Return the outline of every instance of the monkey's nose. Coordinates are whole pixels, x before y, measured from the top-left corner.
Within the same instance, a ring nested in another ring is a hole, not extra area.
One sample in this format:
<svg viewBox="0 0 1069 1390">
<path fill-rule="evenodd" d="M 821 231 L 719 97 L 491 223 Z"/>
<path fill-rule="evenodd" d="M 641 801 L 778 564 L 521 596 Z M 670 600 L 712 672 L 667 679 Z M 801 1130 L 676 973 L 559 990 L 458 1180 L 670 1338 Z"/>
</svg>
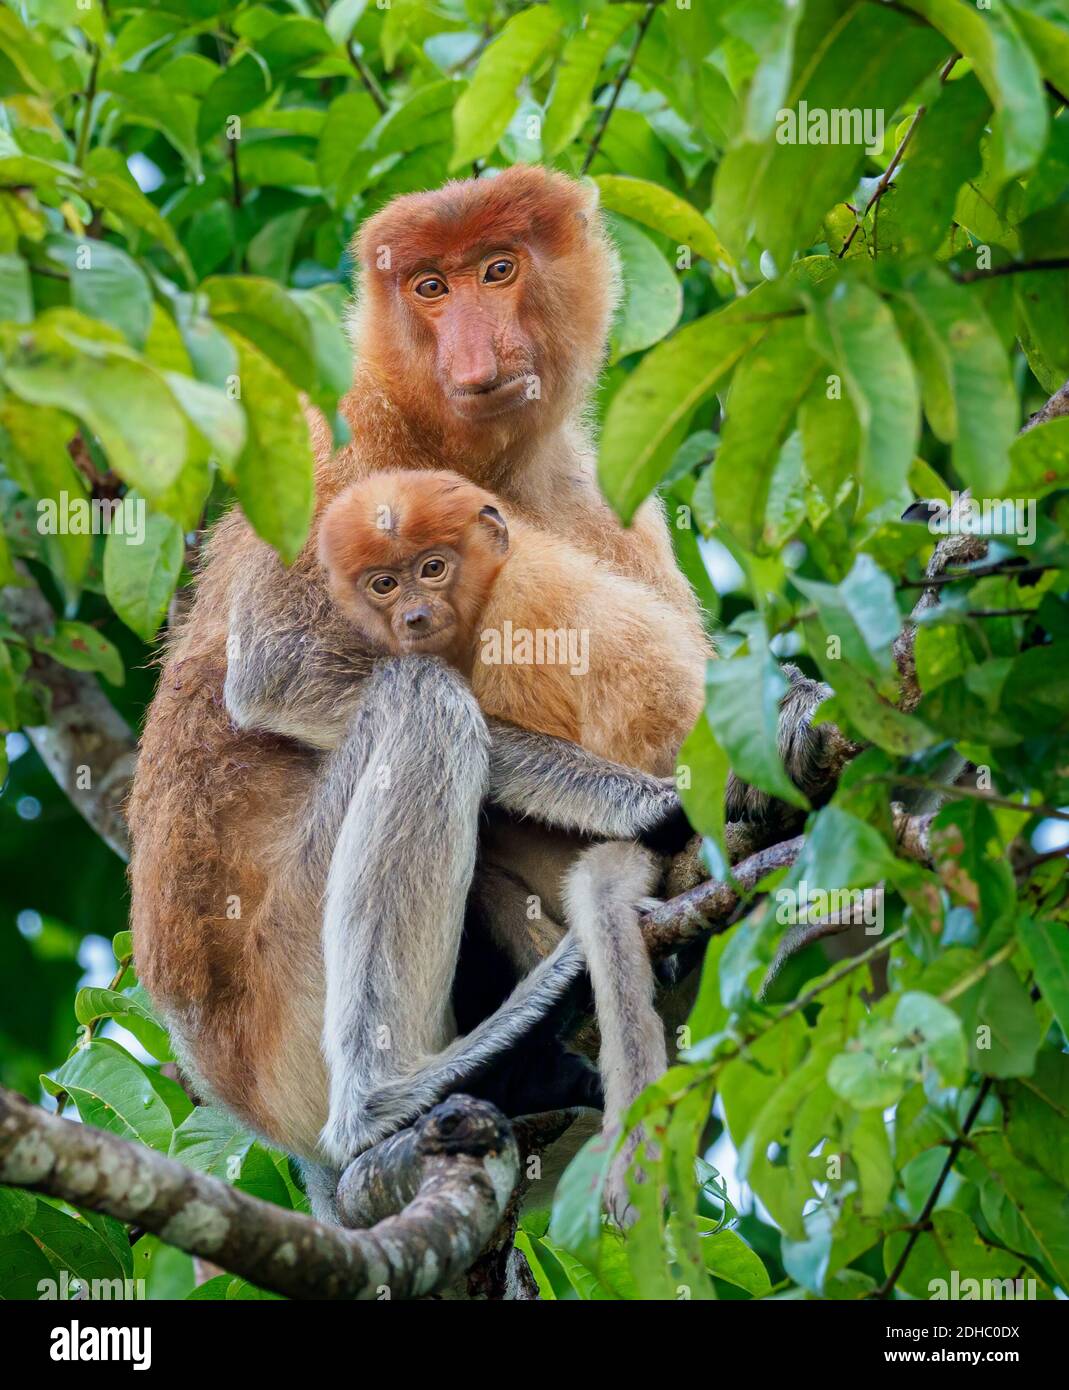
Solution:
<svg viewBox="0 0 1069 1390">
<path fill-rule="evenodd" d="M 424 606 L 407 611 L 404 615 L 404 622 L 409 631 L 416 633 L 423 633 L 430 627 L 430 610 Z"/>
</svg>

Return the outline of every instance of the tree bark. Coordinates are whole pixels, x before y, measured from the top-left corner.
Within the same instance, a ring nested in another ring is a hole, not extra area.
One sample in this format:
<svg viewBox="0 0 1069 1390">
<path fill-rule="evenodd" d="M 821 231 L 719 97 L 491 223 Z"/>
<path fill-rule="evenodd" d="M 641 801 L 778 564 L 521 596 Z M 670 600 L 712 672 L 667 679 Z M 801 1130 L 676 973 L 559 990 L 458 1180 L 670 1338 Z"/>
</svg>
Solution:
<svg viewBox="0 0 1069 1390">
<path fill-rule="evenodd" d="M 148 1149 L 105 1132 L 51 1115 L 10 1091 L 0 1090 L 0 1182 L 52 1195 L 154 1232 L 169 1244 L 209 1260 L 263 1288 L 293 1298 L 352 1299 L 409 1299 L 430 1295 L 467 1271 L 498 1226 L 518 1179 L 518 1151 L 509 1125 L 492 1105 L 463 1096 L 450 1097 L 408 1130 L 357 1160 L 354 1184 L 377 1193 L 378 1222 L 368 1230 L 344 1230 L 259 1200 Z"/>
</svg>

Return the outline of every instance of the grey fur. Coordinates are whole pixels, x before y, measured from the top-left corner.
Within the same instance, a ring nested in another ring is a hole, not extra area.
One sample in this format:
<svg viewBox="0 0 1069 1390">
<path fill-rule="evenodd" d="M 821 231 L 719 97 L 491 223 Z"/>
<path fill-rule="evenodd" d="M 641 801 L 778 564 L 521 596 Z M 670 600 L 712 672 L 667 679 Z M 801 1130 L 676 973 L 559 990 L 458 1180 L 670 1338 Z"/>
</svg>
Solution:
<svg viewBox="0 0 1069 1390">
<path fill-rule="evenodd" d="M 600 758 L 577 745 L 491 719 L 490 798 L 510 812 L 532 816 L 558 828 L 614 839 L 630 839 L 655 825 L 679 806 L 674 780 L 662 779 Z"/>
<path fill-rule="evenodd" d="M 663 1024 L 654 1005 L 654 975 L 642 934 L 639 914 L 659 874 L 656 860 L 638 845 L 609 842 L 586 851 L 566 877 L 565 892 L 569 920 L 584 952 L 591 976 L 601 1039 L 600 1064 L 605 1093 L 604 1133 L 609 1140 L 618 1136 L 624 1114 L 643 1089 L 664 1074 L 668 1064 Z M 639 1127 L 629 1138 L 612 1165 L 606 1191 L 606 1207 L 621 1225 L 629 1224 L 633 1214 L 629 1199 L 627 1179 L 632 1157 L 643 1136 Z"/>
</svg>

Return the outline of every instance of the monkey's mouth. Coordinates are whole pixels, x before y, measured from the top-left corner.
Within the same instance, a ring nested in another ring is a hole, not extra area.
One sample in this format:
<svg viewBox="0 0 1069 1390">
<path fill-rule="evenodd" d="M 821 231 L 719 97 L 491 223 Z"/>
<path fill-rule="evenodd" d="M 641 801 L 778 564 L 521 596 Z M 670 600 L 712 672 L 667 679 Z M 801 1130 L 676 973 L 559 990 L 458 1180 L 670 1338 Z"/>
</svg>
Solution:
<svg viewBox="0 0 1069 1390">
<path fill-rule="evenodd" d="M 455 412 L 465 418 L 484 418 L 498 414 L 523 404 L 527 398 L 527 386 L 532 374 L 525 372 L 517 372 L 506 377 L 491 387 L 472 390 L 453 390 L 450 394 L 450 403 Z"/>
<path fill-rule="evenodd" d="M 425 632 L 406 632 L 402 638 L 404 650 L 410 653 L 420 652 L 434 654 L 449 647 L 453 639 L 455 626 L 455 622 L 448 622 L 432 630 Z"/>
</svg>

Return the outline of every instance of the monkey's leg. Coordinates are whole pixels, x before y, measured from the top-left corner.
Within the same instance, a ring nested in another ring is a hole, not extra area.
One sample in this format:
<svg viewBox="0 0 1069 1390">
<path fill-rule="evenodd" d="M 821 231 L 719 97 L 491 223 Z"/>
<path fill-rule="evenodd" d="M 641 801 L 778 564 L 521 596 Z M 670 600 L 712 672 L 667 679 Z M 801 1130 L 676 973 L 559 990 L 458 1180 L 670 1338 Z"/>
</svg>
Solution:
<svg viewBox="0 0 1069 1390">
<path fill-rule="evenodd" d="M 628 843 L 606 843 L 585 851 L 568 875 L 565 886 L 569 923 L 582 946 L 590 972 L 601 1039 L 599 1060 L 605 1093 L 604 1135 L 611 1140 L 619 1134 L 623 1117 L 639 1093 L 667 1071 L 668 1061 L 663 1024 L 654 1005 L 654 974 L 641 931 L 638 908 L 657 880 L 658 866 L 645 850 Z M 634 1132 L 612 1164 L 606 1191 L 606 1206 L 619 1225 L 628 1225 L 633 1217 L 627 1186 L 628 1169 L 642 1137 L 641 1127 Z"/>
<path fill-rule="evenodd" d="M 488 778 L 488 739 L 484 722 L 470 691 L 455 673 L 433 658 L 404 658 L 382 662 L 365 682 L 359 707 L 340 745 L 325 759 L 310 831 L 309 852 L 316 857 L 331 845 L 322 921 L 326 990 L 323 1039 L 330 1080 L 329 1115 L 322 1139 L 327 1157 L 341 1164 L 405 1122 L 373 1099 L 394 1078 L 408 1076 L 444 1047 L 454 1033 L 450 996 L 475 854 L 478 817 Z"/>
<path fill-rule="evenodd" d="M 566 830 L 627 840 L 674 826 L 681 815 L 674 782 L 609 762 L 569 742 L 493 720 L 488 795 L 501 806 Z M 578 941 L 571 932 L 519 985 L 494 1013 L 425 1064 L 403 1073 L 396 1069 L 370 1094 L 363 1090 L 363 1117 L 360 1128 L 364 1145 L 412 1122 L 444 1097 L 486 1077 L 495 1065 L 533 1033 L 540 1038 L 547 1029 L 558 1037 L 584 983 L 587 967 Z M 682 819 L 677 831 L 684 843 L 689 831 Z M 419 1009 L 427 995 L 422 993 L 409 1004 Z M 434 725 L 428 718 L 421 726 L 425 736 Z"/>
</svg>

